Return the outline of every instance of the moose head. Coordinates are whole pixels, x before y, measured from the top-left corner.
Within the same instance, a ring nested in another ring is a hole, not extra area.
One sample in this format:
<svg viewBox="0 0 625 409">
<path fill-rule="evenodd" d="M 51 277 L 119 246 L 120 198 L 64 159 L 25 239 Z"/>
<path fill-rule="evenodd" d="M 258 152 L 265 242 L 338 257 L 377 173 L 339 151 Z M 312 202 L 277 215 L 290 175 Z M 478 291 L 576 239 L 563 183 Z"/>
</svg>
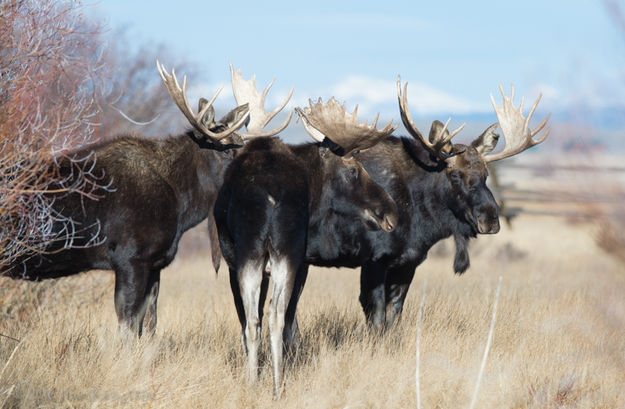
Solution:
<svg viewBox="0 0 625 409">
<path fill-rule="evenodd" d="M 390 121 L 383 129 L 377 130 L 378 116 L 372 124 L 358 123 L 357 114 L 358 105 L 351 114 L 347 113 L 345 105 L 341 106 L 334 97 L 324 104 L 320 97 L 316 104 L 309 100 L 309 107 L 296 109 L 307 131 L 320 144 L 320 154 L 323 160 L 324 173 L 330 177 L 325 181 L 328 187 L 325 192 L 331 193 L 326 197 L 333 202 L 329 207 L 339 214 L 358 214 L 367 227 L 374 230 L 380 229 L 387 232 L 393 231 L 397 224 L 397 210 L 396 205 L 383 188 L 373 181 L 360 162 L 355 159 L 354 154 L 372 147 L 388 137 L 396 128 Z"/>
<path fill-rule="evenodd" d="M 414 124 L 408 108 L 407 97 L 407 84 L 405 82 L 402 93 L 401 80 L 398 76 L 397 87 L 401 118 L 407 130 L 412 136 L 429 154 L 429 160 L 445 174 L 451 187 L 447 205 L 457 218 L 468 227 L 469 236 L 480 234 L 493 234 L 499 232 L 498 207 L 492 193 L 486 185 L 488 174 L 487 163 L 514 156 L 544 141 L 550 132 L 548 128 L 539 138 L 533 139 L 547 124 L 549 116 L 532 131 L 529 126 L 531 118 L 540 100 L 540 95 L 533 105 L 527 117 L 522 115 L 523 101 L 517 109 L 513 104 L 514 88 L 508 98 L 501 85 L 500 89 L 504 103 L 498 107 L 491 93 L 491 100 L 499 122 L 492 124 L 478 137 L 468 145 L 451 143 L 451 139 L 463 129 L 464 125 L 452 132 L 447 129 L 448 121 L 445 125 L 438 121 L 433 122 L 428 138 L 424 137 Z M 457 248 L 455 266 L 456 272 L 463 272 L 468 266 L 468 256 L 466 252 L 467 235 L 454 234 Z M 500 126 L 506 141 L 504 149 L 497 153 L 492 153 L 500 136 L 494 131 Z"/>
</svg>

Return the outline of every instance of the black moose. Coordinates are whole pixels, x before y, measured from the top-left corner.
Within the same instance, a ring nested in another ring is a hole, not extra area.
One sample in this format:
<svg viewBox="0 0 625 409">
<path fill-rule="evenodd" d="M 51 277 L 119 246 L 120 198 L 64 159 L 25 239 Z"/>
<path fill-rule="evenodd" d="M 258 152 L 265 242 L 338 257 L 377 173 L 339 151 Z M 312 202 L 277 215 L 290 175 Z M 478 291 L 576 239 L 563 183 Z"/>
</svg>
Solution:
<svg viewBox="0 0 625 409">
<path fill-rule="evenodd" d="M 272 289 L 269 311 L 269 324 L 275 396 L 280 394 L 283 380 L 283 366 L 284 344 L 291 345 L 294 335 L 293 326 L 297 304 L 308 266 L 305 259 L 307 241 L 325 239 L 327 247 L 342 246 L 331 240 L 350 225 L 359 224 L 368 229 L 391 232 L 397 223 L 397 208 L 389 195 L 373 181 L 352 155 L 355 151 L 367 149 L 388 136 L 394 129 L 390 123 L 381 130 L 357 122 L 356 113 L 348 115 L 334 98 L 326 103 L 320 101 L 301 112 L 306 128 L 318 142 L 292 146 L 286 145 L 277 138 L 259 138 L 246 143 L 228 168 L 214 210 L 222 252 L 230 270 L 230 281 L 236 308 L 242 328 L 242 339 L 247 357 L 247 371 L 250 381 L 255 382 L 258 375 L 258 356 L 263 309 L 271 277 Z M 248 131 L 258 134 L 263 128 L 255 123 L 255 112 L 262 112 L 266 91 L 259 95 L 252 81 L 243 81 L 240 71 L 235 73 L 231 66 L 233 88 L 237 103 L 247 103 L 251 107 Z M 332 139 L 324 138 L 330 134 Z"/>
<path fill-rule="evenodd" d="M 242 140 L 235 132 L 249 118 L 248 105 L 238 106 L 217 122 L 212 105 L 219 92 L 209 101 L 200 99 L 198 114 L 193 113 L 186 96 L 186 76 L 181 89 L 173 72 L 169 75 L 163 66 L 157 62 L 158 70 L 173 100 L 186 117 L 193 128 L 185 133 L 160 139 L 150 139 L 135 135 L 122 136 L 81 149 L 67 156 L 82 157 L 94 153 L 91 172 L 110 180 L 109 192 L 105 192 L 99 200 L 85 200 L 78 194 L 58 194 L 53 205 L 56 212 L 72 218 L 75 225 L 84 227 L 81 235 L 73 238 L 72 248 L 65 248 L 66 243 L 60 242 L 52 243 L 43 253 L 20 261 L 11 266 L 2 274 L 15 278 L 39 280 L 66 276 L 93 269 L 107 269 L 115 271 L 114 303 L 120 327 L 138 335 L 142 334 L 145 318 L 145 328 L 148 333 L 154 332 L 157 318 L 156 310 L 161 270 L 173 260 L 182 233 L 209 217 L 209 226 L 214 226 L 212 219 L 212 208 L 223 179 L 223 172 L 234 156 L 234 149 L 242 144 Z M 71 179 L 74 165 L 69 161 L 60 163 L 60 175 Z M 215 228 L 211 229 L 214 259 L 218 269 L 220 256 Z M 96 232 L 102 239 L 95 245 L 86 245 Z"/>
<path fill-rule="evenodd" d="M 533 139 L 546 125 L 548 117 L 534 130 L 530 130 L 529 123 L 540 98 L 535 103 L 526 119 L 522 114 L 522 104 L 517 110 L 513 104 L 514 88 L 511 97 L 507 98 L 502 88 L 503 106 L 499 107 L 491 97 L 499 122 L 490 126 L 469 145 L 451 143 L 451 139 L 462 127 L 451 133 L 438 120 L 433 123 L 427 140 L 413 123 L 407 106 L 406 83 L 402 94 L 400 78 L 397 82 L 401 118 L 412 138 L 392 136 L 356 156 L 374 181 L 384 188 L 397 204 L 399 217 L 396 230 L 388 234 L 366 229 L 355 223 L 345 230 L 335 230 L 334 246 L 328 246 L 324 235 L 309 234 L 307 249 L 307 262 L 314 265 L 329 266 L 361 267 L 361 283 L 360 302 L 370 325 L 379 330 L 391 324 L 401 313 L 406 295 L 417 266 L 424 261 L 430 248 L 440 240 L 453 236 L 456 247 L 454 270 L 459 275 L 469 268 L 468 241 L 480 234 L 493 234 L 499 232 L 498 207 L 486 183 L 488 162 L 510 157 L 544 141 L 548 135 L 548 130 L 539 139 Z M 491 154 L 500 136 L 494 132 L 498 124 L 507 142 L 504 150 L 495 154 Z"/>
</svg>

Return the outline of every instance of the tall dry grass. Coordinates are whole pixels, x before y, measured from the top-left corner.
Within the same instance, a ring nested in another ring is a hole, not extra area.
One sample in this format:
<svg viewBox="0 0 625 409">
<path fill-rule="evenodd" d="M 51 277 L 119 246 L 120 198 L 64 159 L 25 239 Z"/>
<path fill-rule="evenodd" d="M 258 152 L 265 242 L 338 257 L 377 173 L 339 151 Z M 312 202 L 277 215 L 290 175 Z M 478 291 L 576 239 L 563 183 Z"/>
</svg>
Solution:
<svg viewBox="0 0 625 409">
<path fill-rule="evenodd" d="M 141 339 L 137 344 L 123 344 L 118 338 L 112 298 L 113 278 L 109 272 L 93 272 L 52 282 L 34 283 L 0 280 L 0 286 L 14 286 L 12 294 L 21 293 L 20 298 L 0 299 L 0 333 L 13 338 L 0 337 L 0 403 L 3 407 L 132 408 L 401 408 L 416 407 L 415 368 L 417 317 L 423 282 L 427 278 L 420 342 L 421 408 L 456 408 L 469 406 L 484 351 L 498 276 L 503 276 L 496 323 L 476 407 L 483 408 L 622 408 L 625 403 L 625 267 L 615 259 L 607 256 L 594 244 L 592 224 L 570 225 L 556 218 L 519 216 L 512 231 L 504 227 L 498 235 L 480 237 L 472 248 L 472 267 L 464 276 L 453 276 L 451 257 L 430 257 L 417 272 L 401 323 L 382 338 L 368 333 L 358 302 L 358 271 L 313 268 L 299 307 L 298 316 L 302 333 L 302 344 L 287 366 L 285 392 L 281 400 L 273 401 L 267 339 L 263 343 L 261 382 L 255 388 L 246 385 L 239 330 L 225 270 L 214 276 L 207 256 L 178 259 L 163 273 L 157 333 L 153 339 Z"/>
</svg>

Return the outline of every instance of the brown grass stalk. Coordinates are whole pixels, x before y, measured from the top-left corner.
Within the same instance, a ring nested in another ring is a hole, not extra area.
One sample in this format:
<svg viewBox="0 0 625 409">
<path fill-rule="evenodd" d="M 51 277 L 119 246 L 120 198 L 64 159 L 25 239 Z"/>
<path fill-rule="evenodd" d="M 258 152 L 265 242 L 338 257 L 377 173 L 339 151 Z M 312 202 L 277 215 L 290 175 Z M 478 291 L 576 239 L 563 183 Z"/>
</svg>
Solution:
<svg viewBox="0 0 625 409">
<path fill-rule="evenodd" d="M 273 401 L 269 348 L 262 349 L 259 385 L 251 388 L 246 384 L 240 330 L 225 268 L 216 276 L 210 273 L 210 258 L 207 253 L 177 260 L 163 272 L 157 333 L 152 339 L 142 339 L 133 345 L 124 345 L 118 340 L 116 316 L 112 307 L 113 277 L 109 272 L 92 272 L 51 282 L 29 283 L 0 279 L 0 296 L 4 285 L 11 294 L 0 305 L 0 333 L 24 340 L 9 362 L 16 341 L 0 338 L 0 365 L 7 367 L 0 381 L 0 392 L 14 387 L 5 407 L 146 408 L 296 408 L 416 408 L 415 374 L 416 332 L 420 325 L 419 357 L 421 408 L 466 408 L 474 393 L 476 373 L 484 359 L 485 334 L 492 334 L 475 407 L 523 409 L 540 408 L 617 408 L 625 405 L 625 342 L 622 335 L 625 324 L 625 280 L 620 263 L 605 254 L 594 242 L 592 223 L 569 224 L 563 219 L 520 215 L 512 231 L 504 225 L 498 235 L 480 237 L 471 249 L 472 267 L 462 277 L 453 275 L 451 257 L 429 259 L 418 269 L 400 323 L 382 337 L 368 332 L 358 301 L 359 281 L 357 270 L 312 268 L 297 311 L 303 342 L 285 368 L 285 392 L 280 400 Z M 498 259 L 497 255 L 511 241 L 529 256 L 522 259 Z M 492 327 L 494 306 L 494 285 L 500 275 L 507 282 L 496 307 L 496 327 Z M 421 307 L 425 273 L 427 277 L 426 297 Z M 267 337 L 266 322 L 262 334 Z"/>
</svg>

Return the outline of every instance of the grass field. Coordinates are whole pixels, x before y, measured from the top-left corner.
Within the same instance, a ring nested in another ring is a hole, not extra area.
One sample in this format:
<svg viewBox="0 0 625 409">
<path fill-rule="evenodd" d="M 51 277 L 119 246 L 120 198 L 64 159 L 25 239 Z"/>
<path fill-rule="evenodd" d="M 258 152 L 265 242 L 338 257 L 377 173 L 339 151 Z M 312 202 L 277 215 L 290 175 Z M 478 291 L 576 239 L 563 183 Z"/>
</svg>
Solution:
<svg viewBox="0 0 625 409">
<path fill-rule="evenodd" d="M 288 364 L 283 398 L 273 401 L 267 340 L 263 339 L 261 382 L 255 387 L 246 386 L 239 331 L 225 268 L 216 277 L 204 252 L 183 252 L 163 273 L 157 336 L 128 346 L 118 341 L 113 304 L 113 275 L 108 272 L 95 272 L 38 284 L 0 279 L 1 294 L 0 351 L 0 402 L 4 407 L 45 408 L 195 408 L 416 408 L 415 380 L 417 316 L 423 285 L 427 277 L 420 346 L 420 388 L 422 408 L 454 408 L 469 407 L 488 334 L 498 276 L 503 276 L 493 339 L 477 400 L 478 408 L 625 408 L 625 266 L 595 246 L 596 225 L 543 216 L 519 216 L 511 229 L 504 225 L 499 235 L 479 237 L 471 247 L 472 267 L 461 277 L 452 273 L 453 243 L 438 245 L 417 272 L 400 325 L 382 338 L 368 333 L 358 302 L 358 270 L 313 268 L 299 306 L 298 316 L 303 337 L 301 348 Z"/>
</svg>

